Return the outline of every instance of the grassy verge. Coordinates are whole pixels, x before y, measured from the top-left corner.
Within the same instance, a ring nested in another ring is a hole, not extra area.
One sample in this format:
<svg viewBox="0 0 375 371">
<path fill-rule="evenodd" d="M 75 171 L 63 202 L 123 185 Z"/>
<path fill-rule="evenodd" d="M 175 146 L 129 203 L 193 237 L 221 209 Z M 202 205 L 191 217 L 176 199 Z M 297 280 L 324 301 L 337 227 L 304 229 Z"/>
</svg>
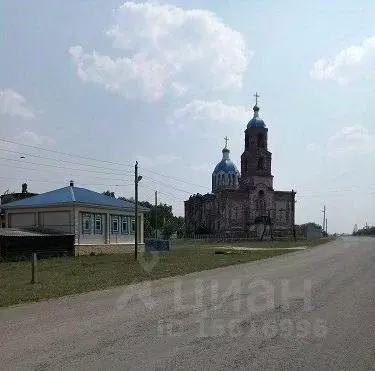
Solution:
<svg viewBox="0 0 375 371">
<path fill-rule="evenodd" d="M 282 248 L 305 247 L 309 248 L 326 243 L 333 239 L 329 237 L 327 238 L 320 238 L 302 239 L 282 241 L 251 241 L 247 240 L 239 241 L 227 241 L 223 242 L 217 241 L 209 241 L 189 240 L 172 242 L 172 247 L 178 248 L 181 247 L 197 247 L 208 248 L 232 246 L 235 247 L 265 248 Z"/>
<path fill-rule="evenodd" d="M 39 284 L 30 285 L 31 273 L 31 263 L 26 261 L 18 262 L 0 263 L 0 307 L 30 301 L 37 301 L 43 299 L 107 288 L 115 286 L 125 285 L 147 280 L 154 280 L 170 276 L 181 275 L 193 272 L 252 261 L 271 257 L 287 253 L 292 250 L 242 251 L 233 255 L 227 255 L 215 254 L 215 249 L 200 245 L 185 247 L 170 252 L 154 255 L 146 254 L 141 262 L 135 262 L 133 255 L 118 255 L 86 256 L 71 258 L 61 258 L 41 260 L 38 263 L 38 272 Z M 157 260 L 151 270 L 147 264 Z M 275 242 L 272 247 L 277 247 Z M 284 246 L 282 242 L 278 244 Z"/>
</svg>

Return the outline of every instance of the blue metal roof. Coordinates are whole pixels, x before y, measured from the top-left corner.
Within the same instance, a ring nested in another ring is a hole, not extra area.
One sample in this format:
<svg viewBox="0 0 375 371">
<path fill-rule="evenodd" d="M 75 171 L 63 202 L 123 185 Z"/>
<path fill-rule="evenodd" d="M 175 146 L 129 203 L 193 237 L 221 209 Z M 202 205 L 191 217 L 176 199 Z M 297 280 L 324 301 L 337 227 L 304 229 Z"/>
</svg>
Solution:
<svg viewBox="0 0 375 371">
<path fill-rule="evenodd" d="M 91 205 L 102 206 L 110 208 L 122 208 L 134 210 L 135 205 L 133 203 L 108 196 L 83 188 L 71 186 L 66 187 L 44 193 L 21 200 L 2 205 L 3 209 L 12 208 L 35 207 L 42 206 L 62 205 L 60 204 L 77 203 Z M 139 211 L 147 211 L 149 209 L 139 206 Z"/>
<path fill-rule="evenodd" d="M 214 170 L 214 174 L 217 173 L 221 172 L 228 173 L 234 173 L 238 172 L 236 165 L 230 160 L 228 158 L 227 160 L 223 159 L 223 160 L 219 162 L 216 166 Z"/>
</svg>

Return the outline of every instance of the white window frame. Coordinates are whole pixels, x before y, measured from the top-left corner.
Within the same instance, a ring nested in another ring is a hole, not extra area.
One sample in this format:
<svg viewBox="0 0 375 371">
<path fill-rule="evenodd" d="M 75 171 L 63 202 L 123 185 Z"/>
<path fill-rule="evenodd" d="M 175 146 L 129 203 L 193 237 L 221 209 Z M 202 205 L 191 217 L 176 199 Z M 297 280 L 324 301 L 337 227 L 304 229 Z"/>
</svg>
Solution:
<svg viewBox="0 0 375 371">
<path fill-rule="evenodd" d="M 130 232 L 131 234 L 135 234 L 135 217 L 133 217 L 131 218 L 130 227 Z"/>
<path fill-rule="evenodd" d="M 103 232 L 103 215 L 101 214 L 95 214 L 94 223 L 94 233 L 97 234 L 102 234 Z M 101 228 L 97 229 L 97 224 L 98 220 L 100 223 L 100 227 Z"/>
<path fill-rule="evenodd" d="M 83 213 L 81 214 L 82 216 L 82 234 L 91 234 L 92 230 L 92 226 L 91 225 L 92 223 L 91 218 L 91 214 L 89 213 Z M 86 228 L 86 222 L 88 222 L 88 228 Z"/>
<path fill-rule="evenodd" d="M 111 226 L 112 234 L 118 234 L 120 230 L 119 229 L 119 217 L 117 216 L 112 216 L 112 221 Z M 115 220 L 117 223 L 117 227 L 115 230 L 114 226 L 115 224 Z"/>
<path fill-rule="evenodd" d="M 129 234 L 129 229 L 130 231 L 129 224 L 129 218 L 126 216 L 122 216 L 121 221 L 121 233 L 124 234 Z M 124 228 L 124 223 L 126 223 L 126 228 Z"/>
</svg>

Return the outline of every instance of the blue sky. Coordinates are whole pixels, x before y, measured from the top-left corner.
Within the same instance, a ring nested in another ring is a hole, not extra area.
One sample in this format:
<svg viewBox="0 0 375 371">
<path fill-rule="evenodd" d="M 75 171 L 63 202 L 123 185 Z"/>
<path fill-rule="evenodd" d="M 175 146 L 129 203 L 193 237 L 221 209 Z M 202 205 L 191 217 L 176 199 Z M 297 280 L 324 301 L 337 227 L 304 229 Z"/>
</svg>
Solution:
<svg viewBox="0 0 375 371">
<path fill-rule="evenodd" d="M 351 231 L 354 225 L 375 224 L 375 107 L 375 4 L 370 1 L 285 1 L 281 4 L 272 1 L 206 1 L 141 2 L 69 0 L 63 2 L 4 0 L 1 11 L 2 29 L 0 83 L 0 137 L 13 143 L 0 141 L 0 192 L 18 190 L 22 181 L 27 181 L 30 191 L 41 192 L 67 185 L 71 178 L 79 185 L 99 191 L 111 189 L 118 195 L 132 196 L 132 167 L 138 159 L 142 179 L 139 198 L 153 200 L 154 191 L 158 189 L 160 201 L 171 204 L 178 215 L 183 215 L 183 201 L 191 194 L 210 191 L 212 169 L 220 159 L 225 136 L 230 137 L 231 158 L 239 167 L 247 121 L 251 118 L 255 91 L 259 93 L 260 114 L 269 129 L 270 150 L 273 154 L 274 187 L 280 190 L 297 189 L 297 223 L 309 221 L 322 222 L 322 206 L 326 204 L 330 232 Z M 80 157 L 45 151 L 40 148 L 82 156 Z"/>
</svg>

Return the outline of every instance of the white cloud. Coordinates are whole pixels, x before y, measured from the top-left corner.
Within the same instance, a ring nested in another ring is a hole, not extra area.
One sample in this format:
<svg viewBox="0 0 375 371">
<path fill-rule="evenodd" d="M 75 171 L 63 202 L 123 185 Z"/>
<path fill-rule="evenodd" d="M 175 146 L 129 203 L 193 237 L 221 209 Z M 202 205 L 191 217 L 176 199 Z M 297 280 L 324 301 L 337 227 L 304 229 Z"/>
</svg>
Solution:
<svg viewBox="0 0 375 371">
<path fill-rule="evenodd" d="M 375 150 L 375 135 L 370 134 L 367 129 L 360 125 L 351 126 L 345 127 L 338 132 L 330 138 L 328 143 L 329 147 L 329 153 L 332 155 L 343 155 L 362 154 L 371 152 Z"/>
<path fill-rule="evenodd" d="M 375 36 L 371 36 L 363 40 L 362 44 L 350 46 L 344 49 L 337 55 L 330 59 L 321 59 L 315 62 L 313 68 L 310 72 L 311 77 L 318 80 L 331 80 L 339 82 L 341 84 L 346 84 L 353 80 L 362 76 L 368 77 L 373 75 L 375 70 Z"/>
<path fill-rule="evenodd" d="M 82 81 L 100 84 L 110 91 L 121 94 L 127 98 L 136 98 L 151 101 L 159 100 L 167 93 L 181 95 L 189 91 L 197 92 L 233 88 L 241 88 L 248 58 L 252 56 L 252 52 L 247 52 L 243 35 L 227 26 L 212 12 L 200 9 L 186 10 L 172 5 L 151 3 L 126 2 L 115 11 L 115 22 L 106 31 L 106 35 L 112 40 L 113 56 L 103 55 L 95 51 L 87 54 L 81 46 L 71 46 L 69 52 L 77 68 L 77 74 Z"/>
<path fill-rule="evenodd" d="M 26 101 L 24 97 L 15 91 L 11 89 L 6 89 L 4 90 L 0 90 L 0 115 L 8 115 L 21 118 L 25 120 L 30 119 L 34 119 L 35 115 L 32 109 L 26 105 Z"/>
<path fill-rule="evenodd" d="M 139 165 L 140 167 L 151 168 L 160 165 L 166 165 L 179 160 L 181 158 L 172 154 L 162 154 L 153 157 L 143 156 L 137 156 L 137 160 L 139 161 Z"/>
<path fill-rule="evenodd" d="M 174 111 L 172 118 L 168 121 L 171 123 L 179 122 L 189 120 L 194 120 L 213 121 L 225 123 L 232 122 L 236 122 L 243 125 L 246 120 L 250 118 L 250 114 L 246 108 L 242 106 L 227 105 L 220 100 L 213 101 L 194 100 L 184 106 Z"/>
<path fill-rule="evenodd" d="M 27 131 L 23 131 L 15 137 L 15 141 L 22 143 L 27 143 L 28 145 L 39 146 L 44 145 L 42 146 L 48 145 L 52 145 L 55 143 L 54 139 L 48 136 L 46 136 L 40 135 L 34 132 L 26 130 Z"/>
</svg>

